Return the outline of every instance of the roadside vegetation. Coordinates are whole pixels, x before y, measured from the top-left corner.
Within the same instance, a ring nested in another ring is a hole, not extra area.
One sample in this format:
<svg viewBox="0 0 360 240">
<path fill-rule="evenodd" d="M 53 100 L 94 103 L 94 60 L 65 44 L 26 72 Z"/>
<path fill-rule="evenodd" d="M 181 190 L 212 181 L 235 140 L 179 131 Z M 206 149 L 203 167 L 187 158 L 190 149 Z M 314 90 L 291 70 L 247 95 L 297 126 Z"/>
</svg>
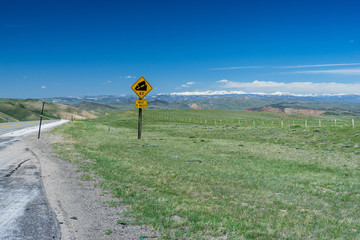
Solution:
<svg viewBox="0 0 360 240">
<path fill-rule="evenodd" d="M 355 127 L 352 126 L 352 117 L 338 117 L 335 124 L 335 117 L 326 117 L 235 111 L 175 110 L 144 110 L 142 139 L 137 141 L 137 111 L 130 111 L 113 114 L 95 119 L 71 122 L 58 128 L 54 132 L 63 136 L 66 141 L 56 145 L 57 152 L 64 158 L 81 166 L 84 171 L 88 171 L 102 178 L 100 185 L 115 196 L 119 202 L 131 205 L 127 214 L 135 218 L 137 224 L 148 224 L 161 234 L 161 239 L 360 239 L 360 118 L 354 118 Z"/>
</svg>

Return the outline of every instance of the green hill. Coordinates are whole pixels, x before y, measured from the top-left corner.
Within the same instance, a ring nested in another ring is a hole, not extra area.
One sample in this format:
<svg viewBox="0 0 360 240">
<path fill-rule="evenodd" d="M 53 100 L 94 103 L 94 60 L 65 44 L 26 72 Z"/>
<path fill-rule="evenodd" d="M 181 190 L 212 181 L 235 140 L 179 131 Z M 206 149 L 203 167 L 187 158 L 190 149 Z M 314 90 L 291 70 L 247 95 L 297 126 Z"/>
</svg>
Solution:
<svg viewBox="0 0 360 240">
<path fill-rule="evenodd" d="M 30 99 L 23 100 L 19 99 L 0 99 L 0 122 L 21 121 L 25 121 L 38 120 L 41 113 L 42 101 L 38 100 Z M 44 119 L 73 119 L 71 118 L 80 119 L 95 118 L 96 116 L 82 109 L 71 106 L 61 104 L 47 103 L 46 101 L 44 111 Z"/>
<path fill-rule="evenodd" d="M 78 108 L 83 109 L 95 115 L 100 115 L 115 111 L 117 111 L 118 110 L 114 107 L 107 104 L 102 104 L 94 102 L 86 101 L 85 101 L 78 103 L 73 105 L 73 106 Z"/>
<path fill-rule="evenodd" d="M 316 112 L 314 113 L 309 112 L 310 115 L 316 115 L 320 114 L 327 115 L 360 115 L 360 104 L 351 102 L 321 101 L 297 98 L 253 98 L 245 96 L 246 97 L 225 97 L 192 101 L 193 102 L 188 101 L 188 105 L 193 108 L 213 110 L 240 110 L 263 111 L 270 111 L 290 113 L 295 113 L 303 114 L 300 110 L 312 110 Z"/>
<path fill-rule="evenodd" d="M 148 101 L 148 109 L 158 109 L 156 110 L 163 109 L 190 109 L 189 104 L 184 102 L 168 102 L 160 100 L 154 100 L 152 101 Z M 135 102 L 133 101 L 127 101 L 123 102 L 113 102 L 105 106 L 112 107 L 119 111 L 129 110 L 133 110 L 135 107 Z"/>
</svg>

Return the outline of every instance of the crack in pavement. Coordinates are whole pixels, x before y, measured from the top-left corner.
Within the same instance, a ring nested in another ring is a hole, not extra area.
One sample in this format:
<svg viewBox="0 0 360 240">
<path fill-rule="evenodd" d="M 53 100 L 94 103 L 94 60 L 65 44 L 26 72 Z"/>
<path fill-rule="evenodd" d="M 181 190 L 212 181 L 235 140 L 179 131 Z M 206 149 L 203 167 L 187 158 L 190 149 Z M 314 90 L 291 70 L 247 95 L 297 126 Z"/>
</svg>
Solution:
<svg viewBox="0 0 360 240">
<path fill-rule="evenodd" d="M 17 165 L 18 166 L 3 177 L 11 177 L 11 175 L 17 171 L 21 166 L 21 165 L 30 160 L 32 159 L 27 159 L 23 161 Z"/>
</svg>

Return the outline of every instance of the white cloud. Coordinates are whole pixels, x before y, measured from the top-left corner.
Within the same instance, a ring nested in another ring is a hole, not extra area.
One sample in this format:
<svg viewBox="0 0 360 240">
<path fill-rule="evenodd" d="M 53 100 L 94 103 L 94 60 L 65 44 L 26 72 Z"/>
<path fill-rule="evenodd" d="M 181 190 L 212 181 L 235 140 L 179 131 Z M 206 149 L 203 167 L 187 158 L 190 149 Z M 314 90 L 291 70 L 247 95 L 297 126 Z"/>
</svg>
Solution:
<svg viewBox="0 0 360 240">
<path fill-rule="evenodd" d="M 181 96 L 203 96 L 208 95 L 206 96 L 213 95 L 221 95 L 238 94 L 246 94 L 246 92 L 240 91 L 227 91 L 223 90 L 219 91 L 212 91 L 208 90 L 210 91 L 202 91 L 186 92 L 170 93 L 170 95 Z"/>
<path fill-rule="evenodd" d="M 272 67 L 275 68 L 281 69 L 292 68 L 307 68 L 322 67 L 326 67 L 343 66 L 351 66 L 360 65 L 360 63 L 341 63 L 339 64 L 326 64 L 310 65 L 302 65 L 292 66 L 288 66 Z"/>
<path fill-rule="evenodd" d="M 216 82 L 221 83 L 229 83 L 230 81 L 226 79 L 222 79 L 222 80 Z"/>
<path fill-rule="evenodd" d="M 186 84 L 182 84 L 181 87 L 182 88 L 187 88 L 191 86 L 192 85 L 197 84 L 194 82 L 187 82 Z M 177 89 L 179 89 L 178 87 Z"/>
<path fill-rule="evenodd" d="M 46 89 L 48 87 L 44 86 L 41 86 L 41 89 Z"/>
<path fill-rule="evenodd" d="M 342 83 L 337 83 L 333 82 L 329 83 L 298 82 L 293 82 L 289 83 L 268 81 L 264 81 L 242 82 L 236 82 L 225 80 L 221 80 L 217 82 L 221 84 L 219 87 L 227 89 L 238 89 L 245 92 L 250 93 L 274 93 L 279 92 L 279 93 L 308 95 L 341 94 L 360 94 L 360 83 L 354 83 L 350 84 Z"/>
<path fill-rule="evenodd" d="M 322 70 L 315 70 L 303 71 L 285 72 L 288 73 L 292 73 L 309 74 L 332 74 L 349 75 L 360 75 L 360 68 L 353 68 L 351 69 L 340 69 Z"/>
<path fill-rule="evenodd" d="M 265 66 L 240 66 L 238 67 L 230 67 L 216 68 L 212 68 L 209 70 L 227 70 L 242 69 L 251 69 L 258 68 L 262 68 Z"/>
<path fill-rule="evenodd" d="M 253 92 L 233 91 L 228 91 L 224 90 L 220 91 L 212 91 L 208 91 L 182 92 L 178 92 L 170 93 L 170 95 L 175 96 L 201 96 L 222 95 L 244 95 L 253 94 L 267 96 L 290 96 L 303 97 L 307 97 L 312 96 L 310 97 L 321 96 L 336 96 L 349 95 L 347 94 L 315 94 L 317 93 L 309 94 L 311 93 L 303 94 L 298 93 L 280 92 L 281 91 L 273 92 Z M 158 94 L 161 95 L 168 95 L 164 93 L 162 94 Z"/>
<path fill-rule="evenodd" d="M 132 79 L 137 77 L 129 75 L 127 76 L 121 76 L 118 78 Z"/>
</svg>

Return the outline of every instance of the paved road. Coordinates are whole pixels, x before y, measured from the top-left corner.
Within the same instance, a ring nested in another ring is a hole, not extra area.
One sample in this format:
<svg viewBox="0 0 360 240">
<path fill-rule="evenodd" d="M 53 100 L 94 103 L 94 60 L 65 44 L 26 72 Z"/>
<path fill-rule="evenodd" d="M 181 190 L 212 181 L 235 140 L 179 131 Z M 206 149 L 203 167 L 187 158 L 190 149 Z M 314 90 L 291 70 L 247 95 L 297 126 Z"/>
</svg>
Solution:
<svg viewBox="0 0 360 240">
<path fill-rule="evenodd" d="M 40 166 L 38 157 L 19 140 L 21 136 L 37 132 L 38 126 L 38 122 L 17 122 L 13 123 L 0 124 L 0 239 L 60 239 L 60 227 L 55 215 L 49 205 L 44 192 L 41 176 Z M 44 124 L 44 129 L 57 124 L 64 123 L 59 121 L 46 121 Z M 37 135 L 34 134 L 34 141 L 37 141 Z"/>
<path fill-rule="evenodd" d="M 23 129 L 32 127 L 33 128 L 37 128 L 38 130 L 39 125 L 39 121 L 27 121 L 23 122 L 14 122 L 4 123 L 0 123 L 0 136 L 4 134 L 12 132 Z M 58 122 L 58 120 L 51 120 L 47 121 L 43 121 L 41 125 L 45 126 L 50 123 Z"/>
</svg>

